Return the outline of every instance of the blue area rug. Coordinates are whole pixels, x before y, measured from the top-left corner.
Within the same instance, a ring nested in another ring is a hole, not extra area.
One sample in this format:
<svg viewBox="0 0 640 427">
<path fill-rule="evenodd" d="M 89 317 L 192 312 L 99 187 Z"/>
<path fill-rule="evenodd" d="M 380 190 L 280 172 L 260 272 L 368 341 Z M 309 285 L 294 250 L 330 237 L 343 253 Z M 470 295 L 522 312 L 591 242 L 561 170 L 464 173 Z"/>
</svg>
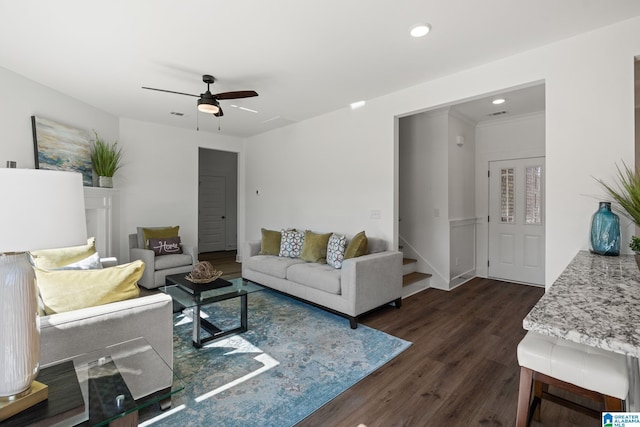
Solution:
<svg viewBox="0 0 640 427">
<path fill-rule="evenodd" d="M 411 343 L 362 325 L 353 331 L 346 319 L 266 289 L 249 295 L 249 330 L 243 334 L 224 338 L 208 343 L 199 350 L 191 345 L 191 320 L 189 312 L 174 314 L 174 371 L 185 384 L 185 389 L 173 397 L 172 409 L 162 413 L 155 405 L 140 412 L 140 425 L 169 426 L 262 426 L 285 427 L 294 425 L 409 347 Z M 239 298 L 204 307 L 213 323 L 226 329 L 239 325 Z"/>
</svg>

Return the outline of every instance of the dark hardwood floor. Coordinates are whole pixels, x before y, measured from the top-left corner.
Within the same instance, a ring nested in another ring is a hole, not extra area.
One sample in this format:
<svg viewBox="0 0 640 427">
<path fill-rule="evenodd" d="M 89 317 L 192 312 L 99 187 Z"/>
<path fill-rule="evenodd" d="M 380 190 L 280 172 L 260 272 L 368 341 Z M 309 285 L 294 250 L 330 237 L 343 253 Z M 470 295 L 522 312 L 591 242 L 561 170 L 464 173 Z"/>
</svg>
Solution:
<svg viewBox="0 0 640 427">
<path fill-rule="evenodd" d="M 511 426 L 515 424 L 519 377 L 516 348 L 525 333 L 522 327 L 522 320 L 543 294 L 542 288 L 477 278 L 452 291 L 427 290 L 403 300 L 402 308 L 398 310 L 392 307 L 382 309 L 362 319 L 363 324 L 412 342 L 412 346 L 390 362 L 299 423 L 298 427 L 321 426 L 357 426 L 362 423 L 368 427 L 386 426 Z M 532 422 L 532 426 L 563 426 L 574 427 L 601 426 L 599 421 L 546 401 L 542 405 L 542 422 Z"/>
</svg>

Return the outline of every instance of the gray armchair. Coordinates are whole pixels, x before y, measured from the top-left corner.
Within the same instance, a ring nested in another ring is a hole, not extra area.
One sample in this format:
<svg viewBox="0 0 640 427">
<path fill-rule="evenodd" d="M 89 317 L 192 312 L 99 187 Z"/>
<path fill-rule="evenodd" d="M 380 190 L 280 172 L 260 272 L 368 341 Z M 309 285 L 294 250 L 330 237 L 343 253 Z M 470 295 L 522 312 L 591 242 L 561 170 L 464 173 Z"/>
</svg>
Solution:
<svg viewBox="0 0 640 427">
<path fill-rule="evenodd" d="M 129 235 L 129 249 L 130 261 L 137 260 L 142 260 L 146 265 L 144 272 L 139 284 L 148 289 L 154 289 L 164 285 L 166 276 L 174 274 L 191 272 L 195 263 L 197 262 L 197 253 L 195 247 L 188 246 L 183 244 L 181 245 L 183 253 L 158 256 L 156 257 L 153 250 L 145 249 L 144 239 L 142 231 L 142 227 L 138 227 L 138 233 Z M 148 228 L 156 228 L 154 227 L 145 227 Z"/>
</svg>

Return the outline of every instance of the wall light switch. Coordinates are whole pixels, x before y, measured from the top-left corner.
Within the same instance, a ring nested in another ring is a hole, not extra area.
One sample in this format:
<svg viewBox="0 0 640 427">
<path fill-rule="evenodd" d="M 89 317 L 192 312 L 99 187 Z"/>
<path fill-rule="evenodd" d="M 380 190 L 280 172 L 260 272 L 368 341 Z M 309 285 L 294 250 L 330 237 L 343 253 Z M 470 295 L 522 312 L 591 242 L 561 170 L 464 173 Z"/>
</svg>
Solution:
<svg viewBox="0 0 640 427">
<path fill-rule="evenodd" d="M 370 219 L 381 219 L 381 210 L 377 209 L 373 209 L 375 210 L 370 210 Z"/>
</svg>

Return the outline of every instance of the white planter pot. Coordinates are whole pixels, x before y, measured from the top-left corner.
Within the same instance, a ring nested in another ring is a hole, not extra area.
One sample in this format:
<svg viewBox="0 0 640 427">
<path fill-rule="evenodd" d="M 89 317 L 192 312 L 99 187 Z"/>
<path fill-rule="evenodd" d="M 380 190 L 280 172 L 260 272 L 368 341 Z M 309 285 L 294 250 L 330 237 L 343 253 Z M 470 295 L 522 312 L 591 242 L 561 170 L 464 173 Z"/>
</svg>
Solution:
<svg viewBox="0 0 640 427">
<path fill-rule="evenodd" d="M 99 187 L 104 188 L 113 188 L 113 178 L 111 177 L 99 176 L 98 179 L 98 183 Z"/>
</svg>

